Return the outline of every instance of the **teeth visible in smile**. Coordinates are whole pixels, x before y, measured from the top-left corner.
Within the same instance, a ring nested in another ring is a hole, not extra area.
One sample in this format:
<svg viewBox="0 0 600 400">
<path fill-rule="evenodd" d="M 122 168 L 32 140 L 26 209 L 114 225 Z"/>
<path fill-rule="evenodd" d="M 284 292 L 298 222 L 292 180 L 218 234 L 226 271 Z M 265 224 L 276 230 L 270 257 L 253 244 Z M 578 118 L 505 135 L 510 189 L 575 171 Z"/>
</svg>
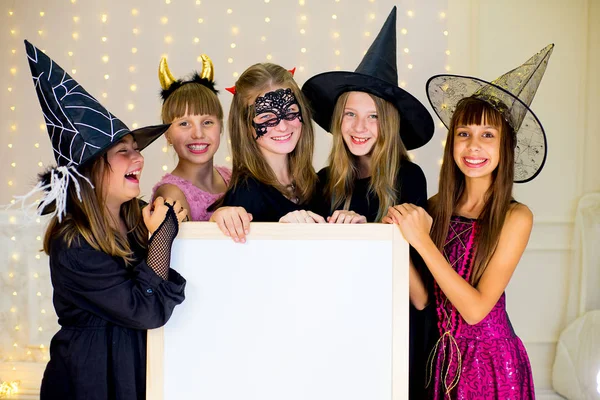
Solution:
<svg viewBox="0 0 600 400">
<path fill-rule="evenodd" d="M 466 161 L 471 164 L 480 164 L 486 161 L 486 159 L 473 159 L 465 158 Z"/>
<path fill-rule="evenodd" d="M 352 135 L 352 139 L 357 142 L 361 143 L 365 143 L 371 138 L 361 138 L 353 136 Z"/>
<path fill-rule="evenodd" d="M 141 171 L 142 170 L 136 170 L 138 171 L 133 171 L 126 174 L 125 173 L 125 177 L 138 177 L 140 175 Z"/>
<path fill-rule="evenodd" d="M 292 134 L 290 132 L 290 134 L 283 136 L 272 137 L 270 138 L 276 141 L 284 141 L 290 138 Z"/>
<path fill-rule="evenodd" d="M 202 144 L 204 145 L 188 145 L 188 147 L 190 150 L 197 151 L 201 151 L 207 148 L 209 146 L 206 144 Z"/>
</svg>

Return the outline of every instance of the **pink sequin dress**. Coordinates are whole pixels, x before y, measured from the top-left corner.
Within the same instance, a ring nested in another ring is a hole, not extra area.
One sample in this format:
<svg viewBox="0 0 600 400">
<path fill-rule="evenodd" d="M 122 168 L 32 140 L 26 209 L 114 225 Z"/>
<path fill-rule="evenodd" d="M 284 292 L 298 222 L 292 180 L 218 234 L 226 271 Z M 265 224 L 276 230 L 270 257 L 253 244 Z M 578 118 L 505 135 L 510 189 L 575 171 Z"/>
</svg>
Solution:
<svg viewBox="0 0 600 400">
<path fill-rule="evenodd" d="M 509 400 L 524 400 L 535 399 L 534 387 L 530 363 L 524 345 L 514 331 L 506 311 L 505 293 L 503 293 L 494 307 L 484 319 L 475 325 L 469 325 L 445 296 L 436 283 L 435 291 L 440 339 L 434 349 L 435 357 L 431 366 L 431 398 L 438 400 L 446 399 L 469 400 L 491 400 L 496 399 Z M 468 280 L 472 269 L 476 220 L 456 216 L 451 219 L 450 228 L 444 249 L 444 254 L 453 267 L 464 279 Z"/>
<path fill-rule="evenodd" d="M 171 184 L 176 186 L 183 192 L 190 207 L 190 217 L 191 221 L 208 221 L 213 213 L 206 210 L 207 208 L 225 193 L 212 194 L 204 191 L 195 186 L 192 182 L 168 173 L 161 178 L 161 180 L 152 188 L 152 198 L 154 198 L 156 190 L 161 186 L 165 184 Z M 228 186 L 231 177 L 231 170 L 225 167 L 216 166 L 215 168 Z"/>
</svg>

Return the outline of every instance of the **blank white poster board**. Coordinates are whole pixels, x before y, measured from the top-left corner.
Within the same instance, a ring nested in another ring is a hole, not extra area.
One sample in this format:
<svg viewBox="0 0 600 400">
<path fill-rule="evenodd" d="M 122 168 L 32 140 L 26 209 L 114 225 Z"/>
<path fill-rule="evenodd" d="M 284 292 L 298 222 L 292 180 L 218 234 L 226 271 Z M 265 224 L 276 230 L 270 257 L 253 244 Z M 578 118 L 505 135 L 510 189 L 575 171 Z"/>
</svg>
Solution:
<svg viewBox="0 0 600 400">
<path fill-rule="evenodd" d="M 238 244 L 223 235 L 213 223 L 183 223 L 173 248 L 172 266 L 187 279 L 186 299 L 176 310 L 166 326 L 148 333 L 147 399 L 154 400 L 283 400 L 404 400 L 408 393 L 408 246 L 395 226 L 378 224 L 348 225 L 254 223 L 246 244 Z"/>
</svg>

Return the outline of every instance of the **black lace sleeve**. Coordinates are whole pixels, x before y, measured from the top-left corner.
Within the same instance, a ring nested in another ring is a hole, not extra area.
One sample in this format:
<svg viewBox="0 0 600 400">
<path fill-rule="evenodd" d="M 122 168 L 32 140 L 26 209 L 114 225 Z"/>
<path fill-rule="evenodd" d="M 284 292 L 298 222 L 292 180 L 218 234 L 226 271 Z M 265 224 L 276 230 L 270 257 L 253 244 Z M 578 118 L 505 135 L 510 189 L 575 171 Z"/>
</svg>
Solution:
<svg viewBox="0 0 600 400">
<path fill-rule="evenodd" d="M 154 272 L 165 280 L 169 279 L 169 273 L 172 244 L 178 232 L 179 224 L 176 215 L 172 206 L 168 205 L 168 210 L 165 218 L 157 230 L 154 232 L 149 240 L 148 249 L 147 263 L 154 271 Z"/>
</svg>

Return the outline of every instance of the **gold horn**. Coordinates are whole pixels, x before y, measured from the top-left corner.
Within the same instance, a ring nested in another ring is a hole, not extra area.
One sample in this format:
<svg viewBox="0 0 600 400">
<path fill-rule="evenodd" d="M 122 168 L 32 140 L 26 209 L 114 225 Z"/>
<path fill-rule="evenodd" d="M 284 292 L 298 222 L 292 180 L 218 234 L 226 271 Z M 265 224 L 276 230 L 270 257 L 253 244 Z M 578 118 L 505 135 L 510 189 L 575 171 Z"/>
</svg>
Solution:
<svg viewBox="0 0 600 400">
<path fill-rule="evenodd" d="M 214 81 L 214 70 L 212 61 L 206 54 L 202 54 L 201 57 L 202 63 L 202 67 L 201 78 L 204 78 L 210 81 Z"/>
<path fill-rule="evenodd" d="M 176 80 L 171 73 L 168 66 L 166 58 L 162 56 L 159 66 L 158 76 L 159 78 L 160 84 L 163 90 L 168 90 L 169 88 Z"/>
</svg>

